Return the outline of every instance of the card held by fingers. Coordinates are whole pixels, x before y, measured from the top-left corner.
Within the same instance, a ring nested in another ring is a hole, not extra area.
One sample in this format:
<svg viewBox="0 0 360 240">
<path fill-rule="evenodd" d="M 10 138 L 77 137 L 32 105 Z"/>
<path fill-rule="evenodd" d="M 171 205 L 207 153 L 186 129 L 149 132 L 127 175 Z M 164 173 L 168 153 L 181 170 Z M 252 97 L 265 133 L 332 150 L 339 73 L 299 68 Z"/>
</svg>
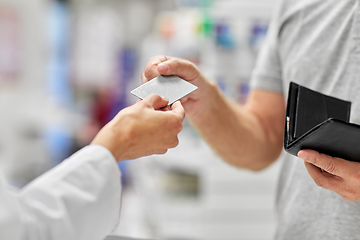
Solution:
<svg viewBox="0 0 360 240">
<path fill-rule="evenodd" d="M 169 99 L 169 105 L 182 98 L 199 88 L 194 85 L 183 79 L 176 76 L 159 76 L 155 78 L 138 87 L 130 92 L 141 99 L 143 99 L 152 94 L 155 94 L 165 98 Z"/>
</svg>

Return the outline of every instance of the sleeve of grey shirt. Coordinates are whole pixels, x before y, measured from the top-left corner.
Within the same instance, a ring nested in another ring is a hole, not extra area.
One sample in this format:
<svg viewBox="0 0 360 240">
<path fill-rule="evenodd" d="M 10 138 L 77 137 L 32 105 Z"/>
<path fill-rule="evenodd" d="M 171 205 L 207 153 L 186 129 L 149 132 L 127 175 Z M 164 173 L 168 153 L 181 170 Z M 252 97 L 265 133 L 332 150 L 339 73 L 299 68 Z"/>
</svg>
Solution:
<svg viewBox="0 0 360 240">
<path fill-rule="evenodd" d="M 250 86 L 253 89 L 260 89 L 273 91 L 283 93 L 282 78 L 281 63 L 278 50 L 278 44 L 279 22 L 280 22 L 279 18 L 282 4 L 279 4 L 274 11 L 267 35 L 264 43 L 258 56 L 255 68 L 253 71 Z"/>
</svg>

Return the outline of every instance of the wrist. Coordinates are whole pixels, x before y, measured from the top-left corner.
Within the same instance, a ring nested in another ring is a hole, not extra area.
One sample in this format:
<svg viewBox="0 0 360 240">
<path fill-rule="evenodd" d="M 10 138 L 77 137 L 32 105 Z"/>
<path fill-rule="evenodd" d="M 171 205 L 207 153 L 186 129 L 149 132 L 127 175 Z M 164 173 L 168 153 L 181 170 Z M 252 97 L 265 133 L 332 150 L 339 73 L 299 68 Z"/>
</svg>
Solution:
<svg viewBox="0 0 360 240">
<path fill-rule="evenodd" d="M 220 95 L 222 94 L 221 91 L 218 86 L 214 81 L 209 80 L 208 79 L 202 88 L 202 91 L 199 98 L 193 103 L 189 103 L 193 109 L 189 112 L 187 112 L 187 116 L 191 122 L 198 124 L 200 124 L 210 117 L 214 110 L 213 110 L 218 100 Z M 184 105 L 185 111 L 186 109 Z"/>
<path fill-rule="evenodd" d="M 125 143 L 126 143 L 125 136 L 127 134 L 121 133 L 119 133 L 119 129 L 115 129 L 117 128 L 110 122 L 100 131 L 91 143 L 91 144 L 100 145 L 104 147 L 110 151 L 114 157 L 117 162 L 119 162 L 126 159 L 125 158 L 124 153 L 124 149 L 126 148 Z"/>
</svg>

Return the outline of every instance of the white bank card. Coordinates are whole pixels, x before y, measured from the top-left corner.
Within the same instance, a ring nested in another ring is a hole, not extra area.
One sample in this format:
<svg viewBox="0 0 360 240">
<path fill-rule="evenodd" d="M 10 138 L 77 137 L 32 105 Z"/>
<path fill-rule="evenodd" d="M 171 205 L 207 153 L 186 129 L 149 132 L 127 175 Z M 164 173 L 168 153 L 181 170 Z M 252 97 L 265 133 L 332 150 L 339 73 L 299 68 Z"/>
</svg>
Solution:
<svg viewBox="0 0 360 240">
<path fill-rule="evenodd" d="M 169 99 L 169 105 L 180 99 L 185 96 L 199 88 L 194 85 L 183 79 L 176 76 L 159 76 L 155 78 L 138 87 L 131 91 L 131 93 L 140 98 L 143 99 L 152 94 L 155 94 L 165 98 Z"/>
</svg>

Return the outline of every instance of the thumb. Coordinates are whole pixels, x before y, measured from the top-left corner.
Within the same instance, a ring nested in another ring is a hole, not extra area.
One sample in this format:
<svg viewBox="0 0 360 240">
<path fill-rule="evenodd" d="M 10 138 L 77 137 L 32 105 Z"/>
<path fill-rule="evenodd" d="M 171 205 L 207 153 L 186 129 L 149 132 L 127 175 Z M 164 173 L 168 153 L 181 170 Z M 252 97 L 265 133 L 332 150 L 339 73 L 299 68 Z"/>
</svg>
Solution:
<svg viewBox="0 0 360 240">
<path fill-rule="evenodd" d="M 198 69 L 194 64 L 189 61 L 181 59 L 177 59 L 175 58 L 163 62 L 157 65 L 157 69 L 160 74 L 163 75 L 175 75 L 186 80 L 191 81 L 192 81 L 199 77 L 200 73 Z"/>
<path fill-rule="evenodd" d="M 151 94 L 143 100 L 144 102 L 144 103 L 148 104 L 148 106 L 156 110 L 167 106 L 169 101 L 167 98 L 160 97 L 159 95 Z"/>
</svg>

